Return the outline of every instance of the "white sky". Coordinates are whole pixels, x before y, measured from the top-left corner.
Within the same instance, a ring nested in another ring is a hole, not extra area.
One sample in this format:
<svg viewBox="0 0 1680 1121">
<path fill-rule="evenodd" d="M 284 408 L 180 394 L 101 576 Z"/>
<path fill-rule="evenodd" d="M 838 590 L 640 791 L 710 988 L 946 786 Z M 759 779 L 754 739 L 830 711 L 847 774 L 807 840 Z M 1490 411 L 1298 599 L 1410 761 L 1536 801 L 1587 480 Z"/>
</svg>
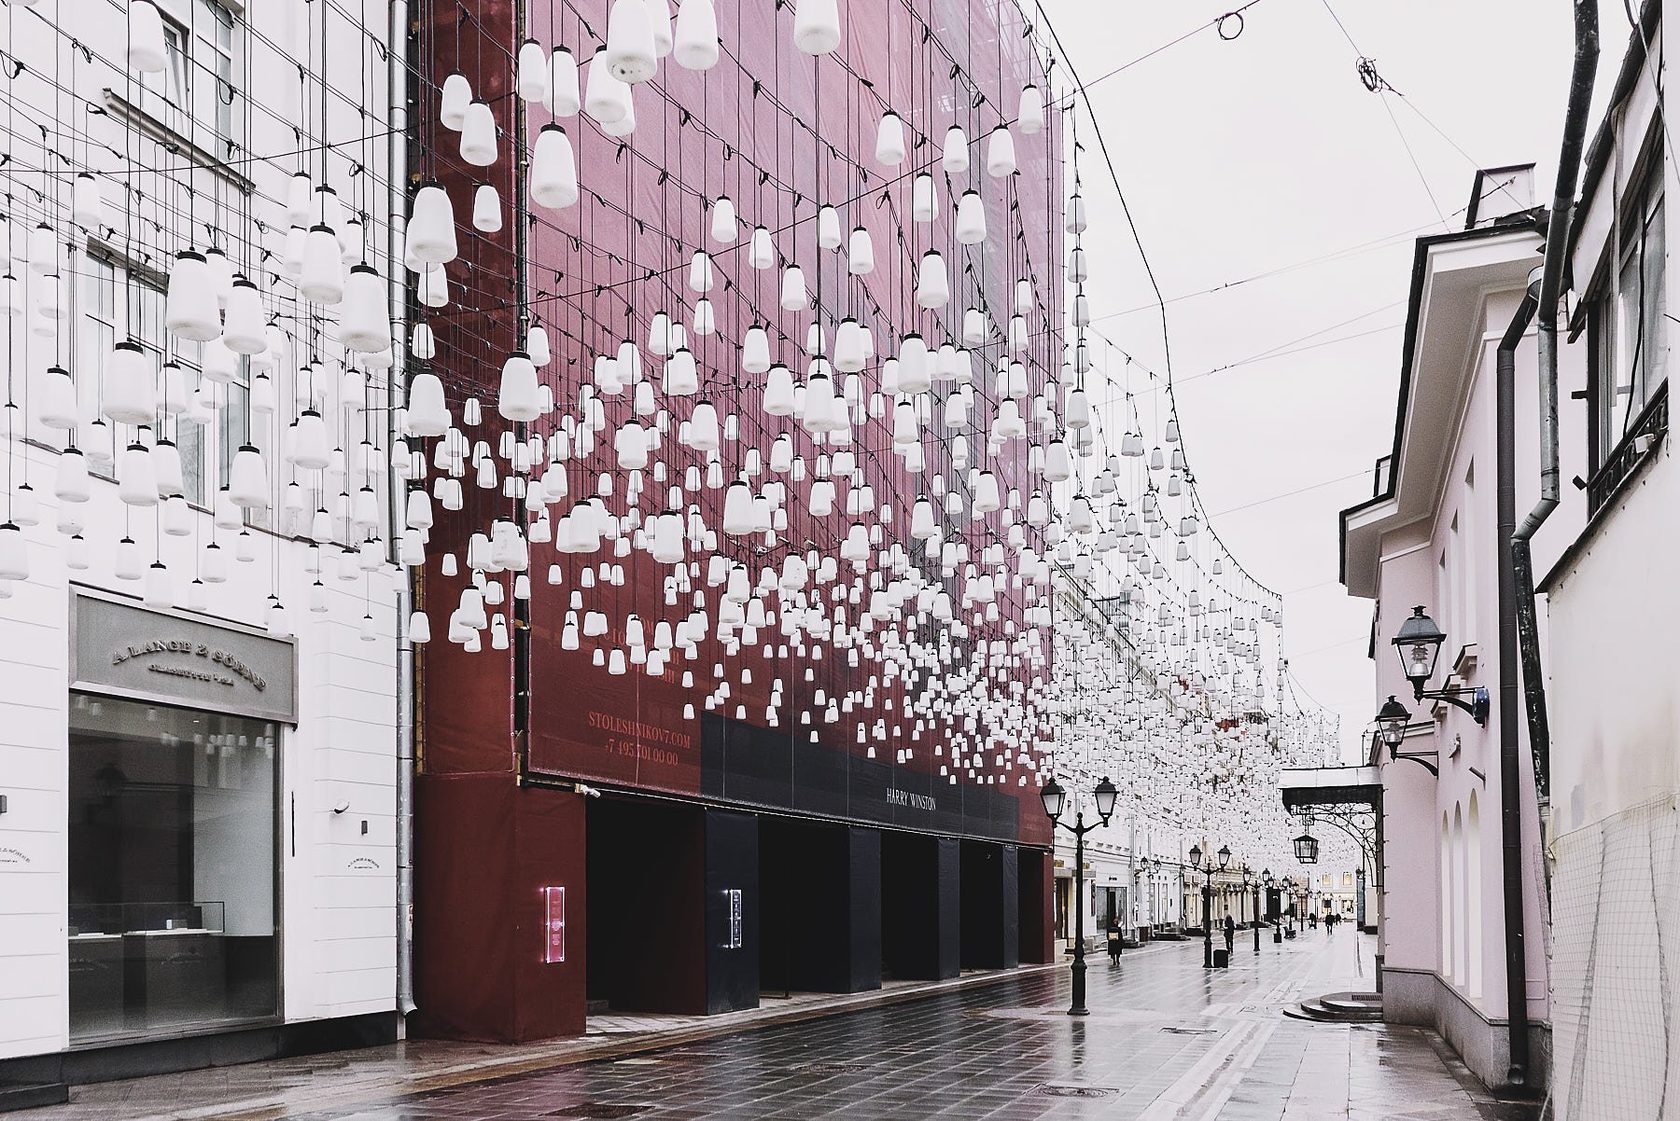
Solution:
<svg viewBox="0 0 1680 1121">
<path fill-rule="evenodd" d="M 1337 511 L 1372 494 L 1371 467 L 1391 446 L 1413 238 L 1431 232 L 1461 227 L 1476 168 L 1536 162 L 1536 203 L 1549 203 L 1572 52 L 1571 5 L 1565 0 L 1328 0 L 1348 32 L 1402 97 L 1367 93 L 1355 70 L 1357 54 L 1321 0 L 1259 0 L 1232 43 L 1204 31 L 1088 90 L 1155 273 L 1168 299 L 1376 241 L 1362 251 L 1168 306 L 1176 389 L 1187 454 L 1216 529 L 1245 567 L 1285 595 L 1285 654 L 1305 691 L 1342 716 L 1344 753 L 1351 753 L 1376 704 L 1366 646 L 1371 604 L 1350 598 L 1338 582 Z M 1151 305 L 1095 324 L 1140 361 L 1161 370 L 1160 320 L 1096 144 L 1082 121 L 1093 317 Z M 1240 0 L 1041 0 L 1086 83 L 1236 6 Z M 1600 104 L 1620 62 L 1630 29 L 1619 0 L 1601 6 Z M 1195 376 L 1272 349 L 1312 348 L 1201 377 Z M 1457 151 L 1423 118 L 1427 117 L 1469 155 Z"/>
</svg>

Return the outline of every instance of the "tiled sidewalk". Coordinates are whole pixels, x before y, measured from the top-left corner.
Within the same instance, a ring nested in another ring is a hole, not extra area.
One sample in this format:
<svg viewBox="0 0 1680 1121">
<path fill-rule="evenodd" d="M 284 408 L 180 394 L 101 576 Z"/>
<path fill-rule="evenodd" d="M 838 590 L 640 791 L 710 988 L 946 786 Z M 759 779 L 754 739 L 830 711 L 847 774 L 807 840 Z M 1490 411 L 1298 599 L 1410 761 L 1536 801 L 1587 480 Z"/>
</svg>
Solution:
<svg viewBox="0 0 1680 1121">
<path fill-rule="evenodd" d="M 1370 1121 L 1376 1118 L 1475 1121 L 1508 1118 L 1426 1032 L 1369 1025 L 1327 1025 L 1283 1019 L 1282 1006 L 1333 989 L 1368 988 L 1369 944 L 1348 933 L 1253 949 L 1240 944 L 1230 971 L 1204 972 L 1199 945 L 1165 943 L 1126 956 L 1118 966 L 1092 958 L 1088 1018 L 1067 1017 L 1067 970 L 1036 971 L 887 1004 L 879 1000 L 834 1013 L 815 1002 L 726 1019 L 618 1026 L 662 1028 L 657 1034 L 605 1035 L 543 1048 L 502 1048 L 424 1043 L 80 1089 L 71 1106 L 30 1112 L 29 1121 L 133 1121 L 153 1117 L 294 1118 L 305 1121 L 538 1121 L 619 1117 L 666 1121 L 748 1121 L 759 1118 L 1136 1119 L 1140 1121 Z"/>
</svg>

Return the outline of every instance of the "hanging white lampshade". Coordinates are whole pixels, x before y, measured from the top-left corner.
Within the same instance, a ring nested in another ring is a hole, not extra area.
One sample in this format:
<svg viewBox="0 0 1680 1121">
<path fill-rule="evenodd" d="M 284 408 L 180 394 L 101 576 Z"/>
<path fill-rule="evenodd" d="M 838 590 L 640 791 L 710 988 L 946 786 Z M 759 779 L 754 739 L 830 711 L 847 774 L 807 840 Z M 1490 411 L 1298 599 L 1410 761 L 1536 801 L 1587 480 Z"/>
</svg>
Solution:
<svg viewBox="0 0 1680 1121">
<path fill-rule="evenodd" d="M 218 337 L 221 332 L 221 321 L 212 277 L 204 255 L 192 250 L 186 250 L 177 255 L 168 279 L 165 315 L 165 327 L 172 333 L 186 339 L 203 342 Z"/>
<path fill-rule="evenodd" d="M 0 524 L 0 581 L 27 581 L 30 572 L 28 551 L 21 527 L 10 521 Z"/>
<path fill-rule="evenodd" d="M 711 257 L 703 250 L 696 250 L 691 260 L 688 279 L 688 285 L 691 290 L 698 293 L 711 292 L 715 284 L 715 275 Z"/>
<path fill-rule="evenodd" d="M 631 96 L 629 86 L 614 75 L 606 59 L 606 50 L 600 50 L 593 56 L 588 69 L 583 107 L 586 113 L 602 125 L 612 125 L 621 121 L 631 112 Z"/>
<path fill-rule="evenodd" d="M 101 407 L 102 414 L 113 422 L 137 425 L 149 423 L 157 412 L 156 388 L 151 356 L 136 341 L 125 340 L 114 347 L 106 362 Z"/>
<path fill-rule="evenodd" d="M 386 350 L 391 344 L 387 288 L 372 265 L 358 264 L 351 268 L 340 310 L 339 337 L 344 346 L 356 351 L 369 352 Z"/>
<path fill-rule="evenodd" d="M 935 181 L 932 175 L 922 172 L 914 178 L 912 186 L 912 197 L 911 216 L 913 221 L 924 223 L 932 222 L 936 214 L 938 199 Z"/>
<path fill-rule="evenodd" d="M 579 189 L 574 151 L 568 136 L 560 126 L 550 123 L 540 131 L 534 149 L 530 172 L 530 192 L 532 200 L 539 205 L 552 209 L 568 208 L 579 200 Z"/>
<path fill-rule="evenodd" d="M 473 166 L 486 167 L 493 164 L 497 157 L 497 128 L 493 111 L 484 99 L 474 99 L 468 106 L 461 131 L 460 154 L 463 161 Z"/>
<path fill-rule="evenodd" d="M 485 233 L 499 233 L 503 227 L 502 207 L 499 192 L 494 184 L 485 183 L 478 186 L 475 190 L 473 198 L 472 223 L 475 229 Z"/>
<path fill-rule="evenodd" d="M 440 93 L 439 123 L 452 130 L 459 131 L 463 126 L 467 110 L 472 100 L 472 91 L 467 78 L 460 71 L 453 71 L 445 78 Z"/>
<path fill-rule="evenodd" d="M 778 363 L 768 368 L 762 403 L 765 412 L 770 415 L 779 416 L 791 416 L 795 409 L 796 399 L 795 389 L 791 371 L 785 366 Z"/>
<path fill-rule="evenodd" d="M 818 55 L 834 51 L 839 46 L 841 39 L 841 27 L 837 0 L 796 0 L 796 6 L 793 37 L 796 48 L 805 54 Z"/>
<path fill-rule="evenodd" d="M 837 250 L 843 243 L 844 237 L 837 209 L 831 205 L 824 205 L 819 210 L 817 239 L 819 247 L 826 250 Z"/>
<path fill-rule="evenodd" d="M 1045 121 L 1045 106 L 1042 91 L 1034 84 L 1028 83 L 1022 90 L 1018 104 L 1016 122 L 1023 134 L 1032 135 L 1042 131 Z"/>
<path fill-rule="evenodd" d="M 987 173 L 994 178 L 1003 178 L 1013 174 L 1018 170 L 1013 136 L 1007 128 L 1000 125 L 990 135 L 987 148 Z"/>
<path fill-rule="evenodd" d="M 153 0 L 131 0 L 128 6 L 128 65 L 138 73 L 160 73 L 168 67 L 168 54 L 162 17 Z"/>
<path fill-rule="evenodd" d="M 407 252 L 425 264 L 444 264 L 454 260 L 458 254 L 454 212 L 448 195 L 440 185 L 432 183 L 420 188 L 414 199 L 407 228 Z"/>
<path fill-rule="evenodd" d="M 865 334 L 855 318 L 847 317 L 841 321 L 836 331 L 834 354 L 834 366 L 843 373 L 857 373 L 863 369 L 867 361 Z"/>
<path fill-rule="evenodd" d="M 158 439 L 149 451 L 152 461 L 152 472 L 160 498 L 178 494 L 183 490 L 183 474 L 181 457 L 177 445 L 167 439 Z"/>
<path fill-rule="evenodd" d="M 624 89 L 624 115 L 616 121 L 609 123 L 601 122 L 601 130 L 605 135 L 615 138 L 624 138 L 632 134 L 636 127 L 637 120 L 634 93 L 634 87 L 626 85 Z"/>
<path fill-rule="evenodd" d="M 549 95 L 550 70 L 549 61 L 540 43 L 533 39 L 527 39 L 520 45 L 516 62 L 516 88 L 519 96 L 529 102 L 546 103 Z"/>
<path fill-rule="evenodd" d="M 331 460 L 331 445 L 325 423 L 320 413 L 312 409 L 305 409 L 298 417 L 292 428 L 291 459 L 298 467 L 309 470 L 325 469 Z"/>
<path fill-rule="evenodd" d="M 120 501 L 132 506 L 155 506 L 159 499 L 150 450 L 136 441 L 126 447 L 120 458 L 118 474 Z"/>
<path fill-rule="evenodd" d="M 948 274 L 943 257 L 938 251 L 930 250 L 923 255 L 920 265 L 916 293 L 917 302 L 922 307 L 932 309 L 945 306 L 949 301 L 950 294 Z"/>
<path fill-rule="evenodd" d="M 543 104 L 556 117 L 575 116 L 580 107 L 578 63 L 572 52 L 564 46 L 556 45 L 549 57 L 549 76 L 547 92 Z"/>
<path fill-rule="evenodd" d="M 687 348 L 679 348 L 673 352 L 664 369 L 663 390 L 667 395 L 678 396 L 691 395 L 698 391 L 699 386 L 697 366 L 694 356 Z"/>
<path fill-rule="evenodd" d="M 263 309 L 260 291 L 251 281 L 241 276 L 234 280 L 228 297 L 223 336 L 224 343 L 236 353 L 248 355 L 258 354 L 267 349 L 267 320 Z"/>
<path fill-rule="evenodd" d="M 970 164 L 967 135 L 959 125 L 952 125 L 947 131 L 943 142 L 941 159 L 943 168 L 948 174 L 958 175 L 968 171 Z"/>
<path fill-rule="evenodd" d="M 266 468 L 260 451 L 254 445 L 244 444 L 234 455 L 230 470 L 227 492 L 233 504 L 246 509 L 266 509 L 269 504 L 269 486 Z"/>
<path fill-rule="evenodd" d="M 987 232 L 984 203 L 979 193 L 973 189 L 964 193 L 959 201 L 955 226 L 955 235 L 959 243 L 968 245 L 979 244 L 985 241 Z"/>
<path fill-rule="evenodd" d="M 712 0 L 682 0 L 674 23 L 672 56 L 679 65 L 690 70 L 708 70 L 718 62 L 720 55 L 715 8 Z"/>
<path fill-rule="evenodd" d="M 341 251 L 333 230 L 324 224 L 317 224 L 310 229 L 306 239 L 302 269 L 298 285 L 300 293 L 307 299 L 332 306 L 337 304 L 343 299 L 344 285 L 344 271 Z"/>
<path fill-rule="evenodd" d="M 775 256 L 774 244 L 769 230 L 762 226 L 756 226 L 749 241 L 748 252 L 748 265 L 755 269 L 767 269 L 775 264 Z"/>
<path fill-rule="evenodd" d="M 865 228 L 858 226 L 851 232 L 848 249 L 848 270 L 853 275 L 865 275 L 874 271 L 875 261 L 871 236 Z"/>
<path fill-rule="evenodd" d="M 59 366 L 53 366 L 48 369 L 45 383 L 39 392 L 38 421 L 46 427 L 63 430 L 72 430 L 80 424 L 80 413 L 75 385 L 67 370 Z"/>
<path fill-rule="evenodd" d="M 425 307 L 437 309 L 446 306 L 449 301 L 449 284 L 446 269 L 441 265 L 427 266 L 416 286 L 416 294 Z"/>
<path fill-rule="evenodd" d="M 744 372 L 757 374 L 769 371 L 771 362 L 768 335 L 763 325 L 755 324 L 748 328 L 743 338 L 741 356 L 742 368 Z"/>
<path fill-rule="evenodd" d="M 803 272 L 800 266 L 793 264 L 787 267 L 783 274 L 781 288 L 780 305 L 783 310 L 791 312 L 801 310 L 806 306 L 808 297 Z"/>
<path fill-rule="evenodd" d="M 654 25 L 655 20 L 649 9 L 647 0 L 615 0 L 609 14 L 606 44 L 603 52 L 609 72 L 622 83 L 633 84 L 651 79 L 656 71 L 657 59 Z M 665 0 L 654 0 L 663 8 Z"/>
<path fill-rule="evenodd" d="M 106 225 L 106 215 L 98 180 L 90 172 L 79 173 L 74 182 L 72 201 L 72 218 L 75 223 L 90 232 L 97 233 Z"/>
<path fill-rule="evenodd" d="M 541 397 L 535 365 L 524 352 L 513 352 L 504 363 L 497 402 L 498 413 L 506 419 L 519 423 L 531 422 L 541 415 Z"/>
<path fill-rule="evenodd" d="M 905 394 L 913 394 L 925 392 L 931 388 L 931 375 L 927 345 L 921 335 L 913 332 L 903 337 L 898 358 L 898 391 Z"/>
<path fill-rule="evenodd" d="M 875 157 L 878 162 L 886 166 L 897 166 L 905 159 L 907 152 L 905 132 L 902 119 L 895 113 L 888 109 L 879 122 Z"/>
<path fill-rule="evenodd" d="M 53 495 L 62 503 L 80 503 L 88 501 L 91 496 L 88 468 L 86 458 L 78 449 L 69 446 L 59 455 Z"/>
<path fill-rule="evenodd" d="M 725 195 L 719 197 L 711 208 L 710 223 L 710 237 L 716 243 L 723 245 L 734 245 L 738 239 L 738 218 L 735 206 L 729 196 Z"/>
</svg>

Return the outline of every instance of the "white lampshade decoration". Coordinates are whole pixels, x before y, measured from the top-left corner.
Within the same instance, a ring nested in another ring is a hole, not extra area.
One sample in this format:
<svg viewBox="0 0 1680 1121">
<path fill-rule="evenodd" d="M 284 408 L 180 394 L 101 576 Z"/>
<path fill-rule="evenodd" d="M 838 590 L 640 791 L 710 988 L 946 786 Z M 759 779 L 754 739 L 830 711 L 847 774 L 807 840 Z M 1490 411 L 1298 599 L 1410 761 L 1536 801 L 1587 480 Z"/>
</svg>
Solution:
<svg viewBox="0 0 1680 1121">
<path fill-rule="evenodd" d="M 578 64 L 572 52 L 564 46 L 556 45 L 549 57 L 549 77 L 543 105 L 556 117 L 575 116 L 581 107 Z"/>
<path fill-rule="evenodd" d="M 105 208 L 98 180 L 90 172 L 79 173 L 74 181 L 72 201 L 72 218 L 75 223 L 90 232 L 97 233 L 107 225 Z"/>
<path fill-rule="evenodd" d="M 1045 123 L 1045 105 L 1042 91 L 1034 84 L 1029 83 L 1023 87 L 1018 103 L 1016 118 L 1017 124 L 1023 134 L 1032 135 L 1042 131 Z"/>
<path fill-rule="evenodd" d="M 944 170 L 951 175 L 959 175 L 967 172 L 970 166 L 970 158 L 966 133 L 959 125 L 953 125 L 947 130 L 942 147 L 941 162 Z"/>
<path fill-rule="evenodd" d="M 955 225 L 955 235 L 958 242 L 967 245 L 981 244 L 986 240 L 987 228 L 984 203 L 979 193 L 973 189 L 964 193 L 959 201 Z"/>
<path fill-rule="evenodd" d="M 720 56 L 716 13 L 713 0 L 681 0 L 674 23 L 672 56 L 679 66 L 692 70 L 706 70 L 716 65 Z"/>
<path fill-rule="evenodd" d="M 233 457 L 229 475 L 228 494 L 233 504 L 246 509 L 267 509 L 270 492 L 266 467 L 260 451 L 253 445 L 247 444 L 240 447 Z"/>
<path fill-rule="evenodd" d="M 921 307 L 932 309 L 943 307 L 949 302 L 950 295 L 948 273 L 943 257 L 939 252 L 931 250 L 923 255 L 920 265 L 916 291 L 916 300 Z"/>
<path fill-rule="evenodd" d="M 754 269 L 768 269 L 776 263 L 776 257 L 773 240 L 768 229 L 762 226 L 756 226 L 750 239 L 748 249 L 748 265 Z"/>
<path fill-rule="evenodd" d="M 793 37 L 796 48 L 805 54 L 818 55 L 834 51 L 840 44 L 842 32 L 837 0 L 796 0 Z"/>
<path fill-rule="evenodd" d="M 468 106 L 461 131 L 460 154 L 463 161 L 473 166 L 486 167 L 495 163 L 497 156 L 497 129 L 494 113 L 484 99 L 474 99 Z"/>
<path fill-rule="evenodd" d="M 352 267 L 344 288 L 344 297 L 340 306 L 339 339 L 344 346 L 356 351 L 368 352 L 383 351 L 391 346 L 391 337 L 387 287 L 372 265 L 359 264 Z"/>
<path fill-rule="evenodd" d="M 658 57 L 654 30 L 655 16 L 650 12 L 648 0 L 614 0 L 609 16 L 606 43 L 603 54 L 609 72 L 622 83 L 633 84 L 651 79 L 656 71 Z M 663 9 L 665 0 L 652 0 Z"/>
<path fill-rule="evenodd" d="M 472 93 L 469 81 L 460 71 L 453 71 L 445 78 L 440 93 L 439 123 L 452 130 L 459 131 L 463 128 L 468 108 L 472 100 Z"/>
<path fill-rule="evenodd" d="M 530 172 L 530 192 L 533 202 L 550 209 L 568 208 L 579 200 L 579 188 L 574 151 L 569 138 L 561 127 L 551 123 L 541 130 L 535 145 Z"/>
<path fill-rule="evenodd" d="M 845 241 L 838 211 L 832 205 L 824 205 L 819 209 L 817 240 L 819 247 L 825 250 L 838 250 Z"/>
<path fill-rule="evenodd" d="M 928 223 L 933 221 L 936 214 L 938 203 L 938 193 L 933 175 L 922 173 L 917 175 L 913 181 L 911 215 L 913 222 Z"/>
<path fill-rule="evenodd" d="M 533 39 L 527 39 L 520 46 L 516 61 L 516 88 L 519 96 L 529 102 L 547 103 L 549 96 L 550 69 L 548 57 L 540 43 Z"/>
<path fill-rule="evenodd" d="M 763 325 L 755 324 L 747 329 L 743 338 L 741 353 L 741 364 L 744 372 L 757 374 L 764 373 L 770 369 L 771 362 L 768 335 Z"/>
<path fill-rule="evenodd" d="M 583 108 L 588 115 L 603 126 L 614 125 L 624 120 L 631 112 L 631 93 L 628 85 L 614 75 L 606 59 L 607 51 L 601 50 L 593 56 L 588 69 Z"/>
<path fill-rule="evenodd" d="M 267 321 L 260 292 L 254 283 L 243 277 L 237 277 L 232 284 L 227 302 L 223 336 L 224 343 L 236 353 L 247 355 L 259 354 L 267 349 Z"/>
<path fill-rule="evenodd" d="M 60 503 L 86 503 L 91 496 L 87 459 L 77 448 L 69 447 L 59 455 L 53 494 Z"/>
<path fill-rule="evenodd" d="M 872 240 L 867 230 L 861 226 L 854 228 L 850 236 L 848 248 L 848 270 L 853 275 L 865 275 L 874 271 L 875 263 Z"/>
<path fill-rule="evenodd" d="M 113 422 L 136 425 L 150 423 L 157 411 L 156 382 L 151 357 L 138 342 L 127 340 L 114 347 L 106 362 L 101 403 L 103 415 Z"/>
<path fill-rule="evenodd" d="M 794 264 L 787 267 L 783 274 L 781 288 L 780 305 L 783 310 L 791 312 L 803 309 L 807 304 L 808 297 L 803 272 L 800 266 Z"/>
<path fill-rule="evenodd" d="M 441 265 L 427 266 L 418 281 L 416 287 L 416 293 L 422 304 L 426 307 L 435 309 L 447 306 L 449 299 L 449 282 L 445 268 Z"/>
<path fill-rule="evenodd" d="M 987 146 L 986 166 L 987 174 L 994 178 L 1004 178 L 1016 173 L 1018 169 L 1013 136 L 1006 127 L 998 126 L 990 135 Z"/>
<path fill-rule="evenodd" d="M 29 578 L 30 570 L 27 544 L 20 527 L 12 522 L 8 521 L 0 525 L 0 581 L 24 581 Z"/>
<path fill-rule="evenodd" d="M 707 293 L 713 290 L 715 283 L 715 273 L 710 255 L 703 250 L 696 250 L 691 259 L 687 286 L 696 293 Z"/>
<path fill-rule="evenodd" d="M 472 215 L 472 223 L 475 229 L 485 233 L 496 233 L 501 231 L 504 225 L 500 195 L 494 184 L 480 184 L 474 191 Z"/>
<path fill-rule="evenodd" d="M 157 505 L 159 499 L 153 461 L 149 449 L 139 442 L 129 444 L 119 458 L 118 479 L 120 500 L 128 505 L 148 507 Z"/>
<path fill-rule="evenodd" d="M 414 199 L 407 228 L 407 251 L 418 260 L 427 264 L 444 264 L 454 260 L 458 254 L 455 219 L 452 204 L 445 190 L 435 182 L 420 188 Z"/>
<path fill-rule="evenodd" d="M 895 113 L 889 110 L 882 117 L 879 123 L 875 153 L 876 161 L 884 166 L 895 167 L 902 163 L 907 153 L 905 130 L 901 118 Z"/>
<path fill-rule="evenodd" d="M 178 494 L 183 490 L 183 472 L 181 456 L 177 444 L 167 439 L 158 439 L 150 449 L 153 477 L 160 498 Z"/>
<path fill-rule="evenodd" d="M 136 72 L 145 74 L 162 72 L 168 67 L 168 54 L 162 17 L 153 0 L 130 0 L 128 7 L 128 66 Z"/>
<path fill-rule="evenodd" d="M 67 370 L 59 366 L 53 366 L 48 369 L 45 382 L 39 393 L 37 418 L 41 424 L 47 427 L 62 430 L 76 429 L 80 422 L 80 412 L 75 384 Z"/>
<path fill-rule="evenodd" d="M 918 333 L 909 333 L 902 339 L 898 359 L 898 388 L 900 393 L 913 394 L 925 392 L 931 388 L 931 375 L 928 350 L 925 340 Z"/>
<path fill-rule="evenodd" d="M 308 470 L 318 470 L 326 468 L 331 460 L 331 449 L 330 440 L 323 417 L 315 409 L 305 409 L 298 417 L 292 428 L 291 460 L 300 468 Z"/>
<path fill-rule="evenodd" d="M 735 245 L 739 238 L 737 210 L 730 197 L 726 195 L 718 198 L 711 208 L 710 223 L 710 236 L 713 242 L 722 245 Z"/>
<path fill-rule="evenodd" d="M 300 293 L 307 299 L 334 307 L 342 300 L 344 292 L 344 270 L 341 251 L 332 227 L 318 223 L 310 229 L 306 239 L 302 269 L 298 285 Z"/>
<path fill-rule="evenodd" d="M 205 257 L 196 251 L 186 250 L 177 255 L 169 274 L 165 310 L 165 328 L 183 339 L 204 342 L 221 335 L 221 322 L 213 280 Z"/>
<path fill-rule="evenodd" d="M 507 420 L 522 423 L 533 421 L 541 414 L 541 397 L 536 369 L 525 352 L 513 352 L 504 363 L 497 402 L 498 413 Z"/>
</svg>

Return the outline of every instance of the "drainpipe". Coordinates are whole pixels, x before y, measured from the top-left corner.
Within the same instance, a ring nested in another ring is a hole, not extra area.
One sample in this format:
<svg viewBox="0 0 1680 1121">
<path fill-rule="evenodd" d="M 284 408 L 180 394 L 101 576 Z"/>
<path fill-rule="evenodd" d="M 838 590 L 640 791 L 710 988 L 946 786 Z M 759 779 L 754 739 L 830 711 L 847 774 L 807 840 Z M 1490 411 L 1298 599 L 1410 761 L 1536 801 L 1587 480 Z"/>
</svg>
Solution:
<svg viewBox="0 0 1680 1121">
<path fill-rule="evenodd" d="M 1514 522 L 1514 348 L 1522 333 L 1515 320 L 1502 341 L 1498 357 L 1499 531 L 1510 547 L 1500 554 L 1500 675 L 1501 788 L 1510 1064 L 1506 1081 L 1513 1087 L 1526 1086 L 1530 1074 L 1520 839 L 1521 818 L 1516 719 L 1517 695 L 1516 661 L 1521 662 L 1538 816 L 1539 837 L 1544 847 L 1549 815 L 1549 727 L 1539 646 L 1530 540 L 1559 502 L 1557 320 L 1576 191 L 1598 58 L 1597 0 L 1574 0 L 1575 51 L 1553 201 L 1549 212 L 1543 265 L 1538 283 L 1532 286 L 1517 319 L 1537 313 L 1538 385 L 1541 472 L 1539 501 L 1518 526 L 1509 526 L 1507 511 Z M 1549 863 L 1542 857 L 1549 912 L 1551 888 Z"/>
<path fill-rule="evenodd" d="M 1509 1058 L 1506 1088 L 1519 1091 L 1527 1086 L 1529 1067 L 1525 912 L 1523 892 L 1522 814 L 1520 763 L 1517 597 L 1513 549 L 1498 548 L 1499 663 L 1498 709 L 1503 907 L 1505 935 Z M 1533 321 L 1539 302 L 1540 278 L 1534 277 L 1499 344 L 1496 355 L 1496 499 L 1498 539 L 1501 545 L 1513 539 L 1515 523 L 1515 351 Z"/>
<path fill-rule="evenodd" d="M 397 1009 L 401 1018 L 414 1011 L 412 954 L 414 737 L 416 712 L 414 651 L 409 634 L 409 621 L 413 606 L 413 577 L 396 555 L 406 503 L 406 485 L 394 471 L 389 471 L 389 545 L 397 570 L 397 678 L 396 701 L 397 745 L 396 872 Z M 402 437 L 395 422 L 404 401 L 403 386 L 407 364 L 407 298 L 403 254 L 408 168 L 407 54 L 410 42 L 408 0 L 391 0 L 388 44 L 388 233 L 387 262 L 390 313 L 397 352 L 388 378 L 387 449 Z"/>
<path fill-rule="evenodd" d="M 1545 839 L 1549 816 L 1549 725 L 1538 635 L 1530 540 L 1559 503 L 1557 316 L 1576 191 L 1599 52 L 1596 0 L 1574 0 L 1575 52 L 1554 197 L 1549 216 L 1539 293 L 1538 320 L 1539 399 L 1541 472 L 1539 501 L 1510 536 L 1510 550 L 1515 571 L 1516 614 L 1542 844 Z M 1549 909 L 1551 885 L 1550 864 L 1543 859 Z"/>
</svg>

